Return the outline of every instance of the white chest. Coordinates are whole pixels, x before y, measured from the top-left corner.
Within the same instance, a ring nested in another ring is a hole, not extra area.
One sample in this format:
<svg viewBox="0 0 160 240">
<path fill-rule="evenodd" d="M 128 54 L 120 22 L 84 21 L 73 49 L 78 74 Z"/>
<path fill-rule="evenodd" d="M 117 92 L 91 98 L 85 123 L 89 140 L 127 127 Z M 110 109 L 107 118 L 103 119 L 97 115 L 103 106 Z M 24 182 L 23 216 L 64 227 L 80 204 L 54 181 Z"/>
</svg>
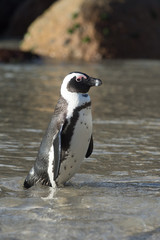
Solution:
<svg viewBox="0 0 160 240">
<path fill-rule="evenodd" d="M 58 185 L 61 185 L 71 178 L 78 170 L 80 166 L 80 165 L 83 160 L 88 149 L 89 144 L 92 132 L 92 121 L 91 108 L 89 105 L 89 107 L 82 109 L 79 113 L 79 117 L 75 124 L 73 133 L 68 151 L 67 156 L 64 161 L 62 161 L 60 168 L 59 175 L 56 181 Z"/>
</svg>

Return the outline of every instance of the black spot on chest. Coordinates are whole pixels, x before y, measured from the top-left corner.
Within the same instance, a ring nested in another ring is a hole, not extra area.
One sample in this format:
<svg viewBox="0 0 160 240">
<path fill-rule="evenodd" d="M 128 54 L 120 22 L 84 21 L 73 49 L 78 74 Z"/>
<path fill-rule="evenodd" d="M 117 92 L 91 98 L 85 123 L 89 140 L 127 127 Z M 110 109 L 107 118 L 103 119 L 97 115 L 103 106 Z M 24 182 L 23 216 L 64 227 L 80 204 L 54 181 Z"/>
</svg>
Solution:
<svg viewBox="0 0 160 240">
<path fill-rule="evenodd" d="M 62 131 L 61 140 L 62 152 L 66 152 L 69 149 L 70 145 L 71 139 L 73 135 L 77 120 L 78 120 L 79 116 L 79 112 L 83 109 L 88 107 L 91 106 L 91 102 L 90 102 L 83 104 L 84 105 L 78 107 L 74 110 L 73 115 L 70 119 L 71 120 L 66 120 L 63 127 Z M 63 161 L 63 157 L 62 155 L 62 159 Z"/>
</svg>

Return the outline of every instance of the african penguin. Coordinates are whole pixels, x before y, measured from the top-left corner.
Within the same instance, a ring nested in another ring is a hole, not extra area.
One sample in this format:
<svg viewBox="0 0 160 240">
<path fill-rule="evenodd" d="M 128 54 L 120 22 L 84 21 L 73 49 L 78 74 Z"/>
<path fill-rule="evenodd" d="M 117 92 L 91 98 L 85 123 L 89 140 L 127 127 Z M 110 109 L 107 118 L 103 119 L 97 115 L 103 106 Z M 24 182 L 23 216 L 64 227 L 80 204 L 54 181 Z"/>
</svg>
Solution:
<svg viewBox="0 0 160 240">
<path fill-rule="evenodd" d="M 24 187 L 29 188 L 39 182 L 45 185 L 54 187 L 57 186 L 63 186 L 78 170 L 82 161 L 85 157 L 88 158 L 91 154 L 93 150 L 92 125 L 91 102 L 88 92 L 91 86 L 99 86 L 102 84 L 101 80 L 91 77 L 84 73 L 78 72 L 71 72 L 65 77 L 61 86 L 61 93 L 54 112 L 47 130 L 42 140 L 35 163 L 28 174 L 24 182 Z"/>
</svg>

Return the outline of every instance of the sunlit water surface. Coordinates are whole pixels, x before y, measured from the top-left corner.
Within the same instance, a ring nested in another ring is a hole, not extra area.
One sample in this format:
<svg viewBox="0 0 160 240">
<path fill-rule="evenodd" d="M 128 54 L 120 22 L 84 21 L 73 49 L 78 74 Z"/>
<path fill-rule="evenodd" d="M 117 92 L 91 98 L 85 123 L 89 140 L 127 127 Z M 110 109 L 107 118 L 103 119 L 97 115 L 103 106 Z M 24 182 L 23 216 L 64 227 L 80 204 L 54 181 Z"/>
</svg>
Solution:
<svg viewBox="0 0 160 240">
<path fill-rule="evenodd" d="M 35 240 L 39 239 L 70 240 L 74 239 L 99 240 L 128 239 L 126 240 L 160 239 L 160 61 L 108 61 L 100 64 L 65 63 L 47 64 L 0 65 L 0 197 L 0 239 L 11 240 L 30 239 Z M 55 190 L 43 186 L 37 186 L 25 191 L 22 186 L 25 176 L 34 162 L 41 139 L 47 126 L 59 95 L 59 90 L 62 80 L 66 74 L 74 70 L 85 72 L 92 76 L 102 78 L 103 84 L 100 88 L 91 89 L 90 94 L 92 99 L 94 147 L 94 151 L 90 158 L 85 160 L 79 172 L 71 180 L 66 187 Z"/>
</svg>

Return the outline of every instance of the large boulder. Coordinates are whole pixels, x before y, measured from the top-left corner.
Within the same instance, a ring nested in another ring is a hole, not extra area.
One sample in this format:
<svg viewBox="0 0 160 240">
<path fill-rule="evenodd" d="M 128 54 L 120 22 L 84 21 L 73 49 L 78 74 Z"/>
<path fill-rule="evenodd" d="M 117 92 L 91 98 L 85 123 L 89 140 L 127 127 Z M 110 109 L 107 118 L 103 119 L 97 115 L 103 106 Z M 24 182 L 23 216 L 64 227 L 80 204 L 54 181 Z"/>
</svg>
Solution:
<svg viewBox="0 0 160 240">
<path fill-rule="evenodd" d="M 42 15 L 31 24 L 21 46 L 22 50 L 30 50 L 39 54 L 61 59 L 67 59 L 72 58 L 88 60 L 98 60 L 104 58 L 160 58 L 160 50 L 159 46 L 160 38 L 160 0 L 104 0 L 60 0 L 55 3 Z"/>
</svg>

